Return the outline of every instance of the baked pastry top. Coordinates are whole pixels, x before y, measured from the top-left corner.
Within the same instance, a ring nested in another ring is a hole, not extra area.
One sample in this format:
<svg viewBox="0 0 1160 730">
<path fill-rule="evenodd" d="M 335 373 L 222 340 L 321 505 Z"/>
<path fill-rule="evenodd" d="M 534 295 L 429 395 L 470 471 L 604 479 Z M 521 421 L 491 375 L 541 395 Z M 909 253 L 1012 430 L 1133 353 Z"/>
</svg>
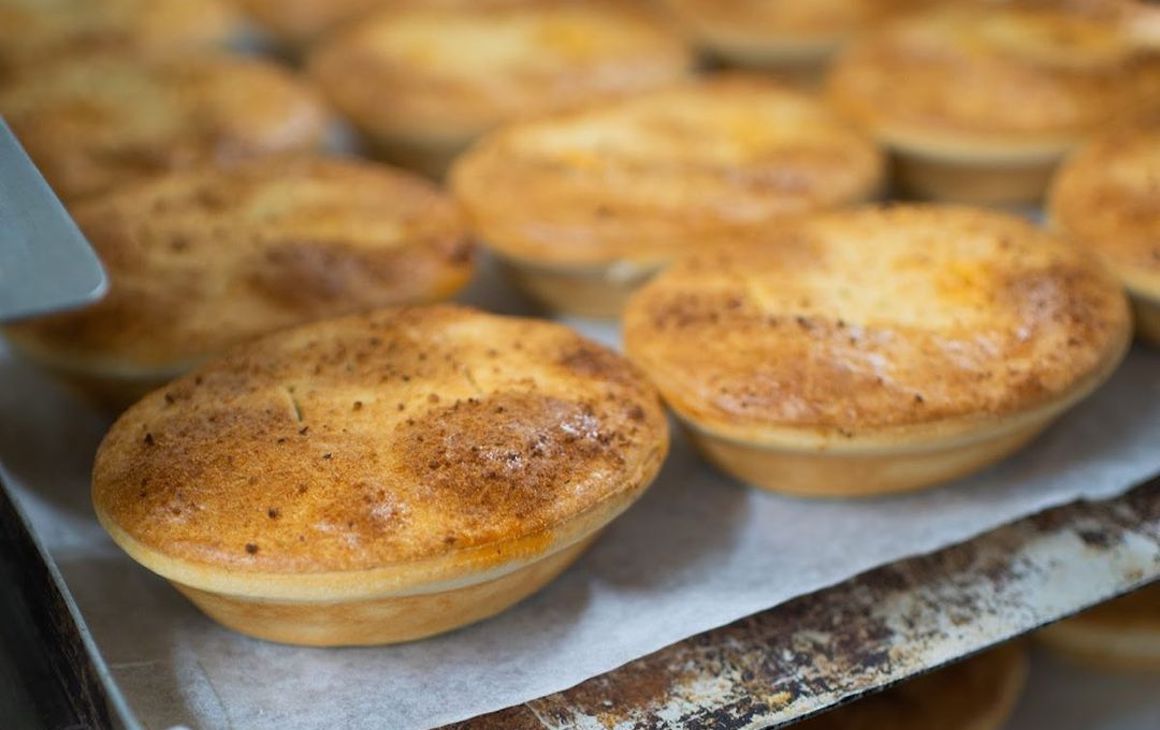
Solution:
<svg viewBox="0 0 1160 730">
<path fill-rule="evenodd" d="M 643 489 L 655 475 L 667 450 L 667 422 L 655 391 L 627 360 L 555 323 L 490 315 L 457 306 L 390 309 L 317 323 L 274 335 L 240 348 L 146 397 L 118 419 L 98 451 L 93 476 L 93 499 L 101 521 L 130 554 L 167 577 L 208 579 L 221 585 L 256 574 L 314 576 L 319 586 L 342 587 L 348 571 L 350 589 L 385 576 L 369 572 L 407 569 L 410 579 L 430 580 L 543 552 L 593 527 L 587 522 Z"/>
<path fill-rule="evenodd" d="M 259 155 L 316 148 L 321 144 L 327 121 L 325 109 L 312 90 L 278 65 L 253 58 L 201 55 L 148 62 L 134 56 L 102 56 L 46 65 L 35 74 L 0 89 L 0 111 L 57 194 L 69 201 L 162 172 L 203 163 L 225 165 Z"/>
<path fill-rule="evenodd" d="M 416 176 L 384 166 L 335 158 L 306 157 L 254 159 L 229 170 L 205 168 L 177 172 L 76 204 L 71 212 L 103 261 L 112 283 L 107 297 L 92 306 L 9 326 L 7 335 L 24 348 L 54 360 L 66 360 L 108 371 L 180 371 L 238 342 L 298 323 L 393 304 L 433 301 L 449 297 L 467 283 L 473 267 L 464 224 L 454 204 L 435 186 Z"/>
<path fill-rule="evenodd" d="M 604 2 L 577 3 L 547 1 L 509 6 L 425 7 L 383 12 L 328 36 L 311 55 L 309 67 L 335 105 L 371 135 L 453 140 L 473 136 L 507 119 L 565 107 L 594 98 L 625 95 L 666 84 L 685 75 L 692 62 L 691 55 L 677 34 L 642 9 Z"/>
<path fill-rule="evenodd" d="M 858 40 L 839 56 L 828 80 L 828 96 L 838 109 L 888 142 L 909 149 L 977 158 L 988 155 L 1057 153 L 1113 119 L 1128 118 L 1159 102 L 1160 58 L 1144 53 L 1116 24 L 1079 14 L 1041 8 L 986 8 L 977 6 L 947 9 L 900 21 Z"/>
<path fill-rule="evenodd" d="M 751 441 L 887 445 L 914 437 L 948 439 L 1009 417 L 1018 418 L 1086 393 L 1118 364 L 1130 341 L 1130 312 L 1119 285 L 1091 254 L 1012 216 L 953 206 L 900 206 L 839 212 L 812 219 L 796 228 L 772 229 L 761 243 L 700 252 L 681 260 L 637 292 L 625 315 L 626 351 L 648 372 L 674 410 L 713 434 Z"/>
<path fill-rule="evenodd" d="M 222 44 L 236 32 L 237 19 L 229 4 L 219 0 L 39 0 L 0 0 L 0 76 L 32 66 L 32 71 L 38 72 L 40 64 L 64 56 L 111 52 L 126 52 L 167 55 L 174 52 Z"/>
<path fill-rule="evenodd" d="M 766 52 L 771 42 L 786 51 L 797 50 L 801 55 L 810 57 L 833 50 L 853 35 L 885 20 L 934 4 L 934 0 L 812 0 L 808 2 L 771 2 L 760 0 L 663 0 L 693 34 L 713 43 L 760 53 Z"/>
<path fill-rule="evenodd" d="M 484 137 L 454 165 L 450 183 L 481 238 L 507 256 L 550 264 L 581 265 L 620 260 L 649 263 L 665 261 L 683 252 L 741 238 L 766 229 L 772 220 L 868 199 L 878 191 L 884 164 L 874 144 L 808 95 L 753 77 L 731 75 L 681 85 L 502 128 Z"/>
<path fill-rule="evenodd" d="M 1160 123 L 1149 127 L 1116 129 L 1094 139 L 1074 154 L 1061 168 L 1053 184 L 1048 203 L 1049 215 L 1053 225 L 1099 253 L 1132 291 L 1160 299 Z"/>
</svg>

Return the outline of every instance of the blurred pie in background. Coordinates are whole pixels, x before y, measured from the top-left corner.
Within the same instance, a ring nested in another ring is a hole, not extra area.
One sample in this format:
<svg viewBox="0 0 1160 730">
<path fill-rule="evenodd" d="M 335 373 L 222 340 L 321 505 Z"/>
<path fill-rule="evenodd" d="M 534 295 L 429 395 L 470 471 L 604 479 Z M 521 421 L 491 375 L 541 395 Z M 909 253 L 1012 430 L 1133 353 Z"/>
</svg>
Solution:
<svg viewBox="0 0 1160 730">
<path fill-rule="evenodd" d="M 1049 224 L 1097 252 L 1117 274 L 1132 296 L 1135 307 L 1137 330 L 1141 338 L 1160 347 L 1160 122 L 1160 117 L 1151 125 L 1113 129 L 1101 134 L 1069 158 L 1062 166 L 1052 186 L 1048 204 Z"/>
<path fill-rule="evenodd" d="M 226 166 L 259 156 L 316 149 L 322 146 L 329 118 L 325 105 L 312 89 L 284 68 L 270 61 L 239 56 L 197 54 L 162 60 L 147 60 L 131 55 L 112 54 L 45 64 L 32 74 L 0 89 L 0 111 L 55 192 L 66 202 L 97 194 L 167 171 L 205 164 Z"/>
<path fill-rule="evenodd" d="M 693 57 L 676 30 L 634 4 L 556 2 L 500 7 L 443 8 L 427 7 L 385 12 L 363 20 L 326 37 L 310 55 L 309 71 L 333 103 L 386 159 L 439 177 L 454 156 L 481 134 L 502 122 L 557 110 L 593 100 L 625 96 L 672 83 L 688 75 Z"/>
<path fill-rule="evenodd" d="M 74 55 L 81 56 L 107 52 L 132 53 L 146 56 L 165 55 L 223 45 L 236 37 L 240 19 L 227 0 L 0 0 L 0 84 L 7 75 L 31 71 L 39 73 L 41 64 Z"/>
<path fill-rule="evenodd" d="M 410 0 L 237 0 L 238 4 L 250 17 L 258 27 L 286 46 L 294 47 L 306 44 L 325 32 L 378 9 L 406 5 Z"/>
<path fill-rule="evenodd" d="M 1140 48 L 1117 24 L 1068 10 L 975 6 L 940 10 L 891 24 L 856 41 L 836 60 L 827 82 L 828 97 L 841 112 L 864 127 L 896 155 L 896 181 L 904 192 L 930 198 L 990 204 L 1034 203 L 1043 197 L 1055 166 L 1067 152 L 1110 123 L 1147 114 L 1160 103 L 1160 58 Z"/>
<path fill-rule="evenodd" d="M 4 331 L 17 352 L 71 383 L 102 405 L 117 411 L 158 386 L 235 344 L 292 325 L 388 305 L 437 301 L 450 297 L 466 284 L 472 272 L 472 258 L 465 228 L 454 204 L 432 184 L 417 176 L 371 163 L 337 159 L 306 157 L 254 160 L 227 170 L 213 167 L 174 172 L 73 206 L 73 215 L 101 258 L 110 277 L 110 291 L 103 300 L 87 308 L 12 324 Z"/>
<path fill-rule="evenodd" d="M 1005 726 L 1022 693 L 1028 670 L 1026 653 L 1020 646 L 1007 645 L 903 682 L 896 686 L 807 720 L 796 726 L 801 730 L 999 730 Z"/>
<path fill-rule="evenodd" d="M 450 186 L 467 213 L 477 236 L 501 256 L 524 289 L 556 311 L 589 316 L 616 317 L 633 290 L 679 255 L 761 235 L 771 227 L 797 216 L 869 200 L 881 192 L 885 165 L 873 142 L 811 96 L 753 75 L 718 76 L 558 115 L 513 124 L 492 132 L 455 163 Z"/>
<path fill-rule="evenodd" d="M 933 0 L 663 0 L 690 36 L 700 46 L 728 64 L 771 71 L 805 83 L 817 84 L 830 58 L 851 39 L 882 22 L 936 4 Z"/>
<path fill-rule="evenodd" d="M 1048 627 L 1037 634 L 1039 640 L 1062 655 L 1075 661 L 1105 669 L 1160 671 L 1160 584 L 1153 584 L 1126 596 L 1100 605 L 1081 614 Z"/>
<path fill-rule="evenodd" d="M 381 10 L 416 8 L 429 8 L 464 9 L 534 4 L 546 0 L 236 0 L 259 28 L 270 34 L 280 43 L 293 49 L 307 46 L 324 34 L 352 21 Z"/>
</svg>

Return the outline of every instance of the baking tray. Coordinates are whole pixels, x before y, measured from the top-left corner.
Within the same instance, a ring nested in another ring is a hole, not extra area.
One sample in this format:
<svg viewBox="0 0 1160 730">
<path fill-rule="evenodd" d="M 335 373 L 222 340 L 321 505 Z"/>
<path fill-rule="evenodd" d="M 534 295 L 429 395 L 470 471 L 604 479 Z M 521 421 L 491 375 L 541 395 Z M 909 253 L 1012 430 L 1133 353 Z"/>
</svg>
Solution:
<svg viewBox="0 0 1160 730">
<path fill-rule="evenodd" d="M 1115 499 L 1096 503 L 1080 502 L 1027 518 L 947 549 L 873 570 L 853 579 L 676 644 L 562 692 L 447 727 L 462 730 L 537 730 L 551 728 L 649 729 L 673 727 L 731 729 L 777 727 L 982 650 L 1160 578 L 1160 478 Z M 75 717 L 74 728 L 140 728 L 113 682 L 53 562 L 4 488 L 0 490 L 0 537 L 6 545 L 4 565 L 18 589 L 15 605 L 36 636 L 41 661 L 54 676 L 57 715 Z"/>
<path fill-rule="evenodd" d="M 133 730 L 139 727 L 121 698 L 87 629 L 80 612 L 51 556 L 34 534 L 30 522 L 13 499 L 0 471 L 0 584 L 9 588 L 0 599 L 0 619 L 5 629 L 4 646 L 14 653 L 19 672 L 43 726 L 57 730 L 63 728 L 123 728 Z"/>
</svg>

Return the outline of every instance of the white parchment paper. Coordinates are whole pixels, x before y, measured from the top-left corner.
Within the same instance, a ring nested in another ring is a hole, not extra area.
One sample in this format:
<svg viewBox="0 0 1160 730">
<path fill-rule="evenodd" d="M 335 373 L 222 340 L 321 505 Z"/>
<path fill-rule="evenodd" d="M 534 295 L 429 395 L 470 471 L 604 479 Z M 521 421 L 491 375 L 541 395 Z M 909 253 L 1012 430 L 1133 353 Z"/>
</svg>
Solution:
<svg viewBox="0 0 1160 730">
<path fill-rule="evenodd" d="M 242 728 L 249 730 L 308 728 L 424 728 L 473 716 L 561 690 L 674 642 L 845 579 L 874 566 L 955 543 L 1022 516 L 1080 498 L 1108 499 L 1160 472 L 1160 354 L 1136 350 L 1111 382 L 1018 456 L 975 477 L 915 495 L 845 503 L 801 501 L 747 489 L 704 466 L 679 438 L 659 481 L 639 503 L 609 529 L 586 556 L 547 589 L 499 617 L 445 636 L 401 646 L 351 649 L 312 649 L 281 646 L 241 637 L 212 623 L 164 582 L 122 556 L 94 521 L 88 499 L 88 466 L 106 422 L 37 373 L 0 353 L 0 461 L 15 484 L 15 495 L 56 560 L 121 690 L 145 727 Z M 512 310 L 519 302 L 489 301 L 493 309 Z M 612 330 L 588 327 L 589 333 L 612 339 Z"/>
</svg>

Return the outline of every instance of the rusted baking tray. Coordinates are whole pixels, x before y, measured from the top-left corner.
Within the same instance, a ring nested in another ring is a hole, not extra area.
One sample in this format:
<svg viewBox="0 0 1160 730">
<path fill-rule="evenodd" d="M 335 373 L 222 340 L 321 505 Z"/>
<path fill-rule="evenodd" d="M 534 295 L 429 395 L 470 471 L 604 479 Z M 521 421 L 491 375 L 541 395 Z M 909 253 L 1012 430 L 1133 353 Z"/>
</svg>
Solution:
<svg viewBox="0 0 1160 730">
<path fill-rule="evenodd" d="M 776 727 L 975 652 L 1160 578 L 1160 482 L 1158 478 L 1113 501 L 1072 504 L 1030 517 L 943 551 L 880 568 L 838 585 L 678 643 L 569 690 L 451 726 L 459 730 L 539 730 L 543 728 L 649 729 L 670 727 L 732 729 Z M 5 544 L 3 567 L 14 576 L 22 597 L 8 602 L 8 609 L 20 611 L 44 656 L 35 657 L 55 676 L 54 697 L 69 704 L 53 713 L 77 718 L 75 728 L 139 727 L 94 655 L 95 649 L 58 573 L 7 496 L 0 489 L 0 537 Z"/>
</svg>

